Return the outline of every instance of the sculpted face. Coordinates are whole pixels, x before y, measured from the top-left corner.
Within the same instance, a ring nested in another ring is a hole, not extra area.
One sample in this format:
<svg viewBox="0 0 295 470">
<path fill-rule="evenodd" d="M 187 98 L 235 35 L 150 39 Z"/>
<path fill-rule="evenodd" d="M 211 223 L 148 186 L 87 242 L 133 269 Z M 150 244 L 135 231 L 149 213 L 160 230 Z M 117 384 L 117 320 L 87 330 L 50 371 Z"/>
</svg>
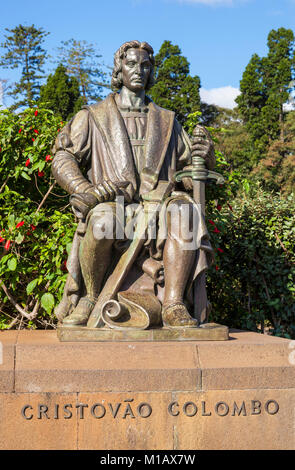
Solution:
<svg viewBox="0 0 295 470">
<path fill-rule="evenodd" d="M 135 49 L 131 48 L 127 50 L 125 58 L 123 58 L 122 63 L 122 73 L 123 85 L 134 92 L 139 91 L 145 89 L 149 79 L 150 71 L 150 66 L 151 66 L 148 53 L 145 49 Z"/>
</svg>

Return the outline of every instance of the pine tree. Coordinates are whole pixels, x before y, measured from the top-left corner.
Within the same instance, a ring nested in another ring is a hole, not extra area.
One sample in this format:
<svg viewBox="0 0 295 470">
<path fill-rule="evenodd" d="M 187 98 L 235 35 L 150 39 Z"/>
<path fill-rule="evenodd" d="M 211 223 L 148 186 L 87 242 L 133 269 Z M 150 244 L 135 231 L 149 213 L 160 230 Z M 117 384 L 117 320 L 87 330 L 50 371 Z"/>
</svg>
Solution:
<svg viewBox="0 0 295 470">
<path fill-rule="evenodd" d="M 58 62 L 64 64 L 69 75 L 75 77 L 79 84 L 80 92 L 83 98 L 84 104 L 101 99 L 103 87 L 110 88 L 109 84 L 106 82 L 107 78 L 106 74 L 103 70 L 100 61 L 101 55 L 97 54 L 96 50 L 94 45 L 85 41 L 80 41 L 73 39 L 66 41 L 62 41 L 62 47 L 59 47 Z"/>
<path fill-rule="evenodd" d="M 80 94 L 78 80 L 74 77 L 69 77 L 66 72 L 66 68 L 61 64 L 56 68 L 55 73 L 48 76 L 47 83 L 40 88 L 40 101 L 44 102 L 47 108 L 52 110 L 56 113 L 60 115 L 63 120 L 68 120 L 83 106 L 83 100 Z"/>
<path fill-rule="evenodd" d="M 294 35 L 292 30 L 283 28 L 279 28 L 277 31 L 273 30 L 268 34 L 268 43 L 269 53 L 262 63 L 263 81 L 267 96 L 267 102 L 263 114 L 268 124 L 267 134 L 270 140 L 274 139 L 280 134 L 281 140 L 284 141 L 284 104 L 288 99 L 290 91 L 290 84 L 294 76 L 295 66 L 294 43 Z"/>
<path fill-rule="evenodd" d="M 19 82 L 15 83 L 8 95 L 14 97 L 16 101 L 11 108 L 16 109 L 22 106 L 31 106 L 33 101 L 38 97 L 40 86 L 40 81 L 44 76 L 43 65 L 47 56 L 46 52 L 41 46 L 45 38 L 49 33 L 44 31 L 42 28 L 37 29 L 34 25 L 28 26 L 19 25 L 13 29 L 5 29 L 11 34 L 5 36 L 6 40 L 1 46 L 6 49 L 6 53 L 1 57 L 0 66 L 13 69 L 17 68 L 21 68 L 21 77 Z"/>
<path fill-rule="evenodd" d="M 240 85 L 241 94 L 236 99 L 239 111 L 245 122 L 247 130 L 251 136 L 251 140 L 257 155 L 264 150 L 268 142 L 268 139 L 265 133 L 265 123 L 262 117 L 262 111 L 266 104 L 267 98 L 265 87 L 262 81 L 262 59 L 255 53 L 251 58 L 251 59 L 244 72 Z"/>
<path fill-rule="evenodd" d="M 285 119 L 284 106 L 291 90 L 291 82 L 294 76 L 295 68 L 294 43 L 294 35 L 291 29 L 280 28 L 277 30 L 272 30 L 268 36 L 268 45 L 269 51 L 266 57 L 261 58 L 255 53 L 246 68 L 240 83 L 241 95 L 238 96 L 236 100 L 240 112 L 245 122 L 249 134 L 256 160 L 257 162 L 261 156 L 267 152 L 267 149 L 271 142 L 279 137 L 284 141 L 284 123 Z"/>
<path fill-rule="evenodd" d="M 169 41 L 164 41 L 159 52 L 155 57 L 155 84 L 150 91 L 151 98 L 155 101 L 156 104 L 164 108 L 172 110 L 176 112 L 176 116 L 180 123 L 184 124 L 189 114 L 200 110 L 200 97 L 199 93 L 200 85 L 200 80 L 198 76 L 190 77 L 189 70 L 189 63 L 187 59 L 181 55 L 181 51 L 178 45 L 174 45 Z"/>
</svg>

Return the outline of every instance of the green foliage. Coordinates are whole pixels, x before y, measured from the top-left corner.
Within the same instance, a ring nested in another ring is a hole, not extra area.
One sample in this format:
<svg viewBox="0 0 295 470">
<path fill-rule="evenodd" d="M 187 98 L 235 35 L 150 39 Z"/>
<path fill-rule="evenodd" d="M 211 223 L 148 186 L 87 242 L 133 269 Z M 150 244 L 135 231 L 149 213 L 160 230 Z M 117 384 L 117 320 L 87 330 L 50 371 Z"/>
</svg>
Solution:
<svg viewBox="0 0 295 470">
<path fill-rule="evenodd" d="M 86 41 L 81 41 L 73 39 L 66 41 L 62 41 L 62 47 L 59 47 L 58 64 L 62 63 L 66 68 L 67 73 L 76 79 L 79 85 L 80 92 L 83 98 L 83 104 L 90 104 L 90 102 L 101 99 L 103 87 L 110 88 L 109 84 L 107 82 L 107 75 L 103 70 L 102 65 L 99 61 L 101 57 L 96 51 L 95 45 L 91 44 Z"/>
<path fill-rule="evenodd" d="M 225 185 L 206 185 L 206 217 L 212 245 L 215 252 L 215 261 L 208 274 L 208 296 L 212 305 L 211 320 L 237 328 L 263 332 L 267 330 L 276 335 L 291 338 L 295 338 L 295 227 L 295 194 L 291 193 L 288 197 L 265 191 L 251 179 L 247 179 L 241 171 L 228 164 L 221 150 L 216 150 L 216 170 L 225 177 Z M 217 149 L 224 134 L 222 128 L 209 128 Z M 190 115 L 186 124 L 190 134 L 200 118 L 200 113 L 195 113 Z M 292 119 L 289 125 L 292 130 L 295 123 Z"/>
<path fill-rule="evenodd" d="M 40 88 L 40 101 L 46 103 L 47 108 L 52 110 L 64 120 L 70 119 L 74 114 L 80 110 L 83 104 L 83 100 L 80 94 L 78 80 L 74 77 L 69 77 L 64 66 L 61 63 L 56 69 L 54 73 L 49 75 L 47 79 L 47 83 Z"/>
<path fill-rule="evenodd" d="M 42 108 L 26 109 L 22 114 L 16 115 L 7 110 L 0 113 L 0 179 L 3 183 L 0 188 L 0 286 L 6 286 L 8 292 L 25 312 L 32 313 L 37 301 L 41 302 L 35 318 L 27 319 L 15 310 L 4 291 L 0 287 L 0 329 L 7 327 L 11 318 L 17 318 L 17 323 L 31 327 L 44 328 L 54 323 L 52 310 L 61 298 L 66 276 L 65 263 L 67 256 L 67 248 L 72 241 L 76 226 L 73 214 L 68 209 L 68 196 L 51 181 L 50 172 L 51 160 L 50 149 L 61 125 L 60 119 L 55 116 L 52 111 Z"/>
<path fill-rule="evenodd" d="M 12 34 L 4 36 L 6 39 L 2 46 L 7 51 L 1 58 L 0 66 L 13 69 L 21 67 L 21 78 L 19 82 L 14 84 L 14 88 L 7 94 L 12 96 L 17 100 L 11 108 L 16 109 L 22 106 L 31 106 L 31 102 L 38 97 L 40 85 L 40 81 L 44 76 L 44 72 L 42 68 L 47 55 L 45 50 L 41 46 L 45 38 L 49 33 L 45 32 L 42 28 L 37 29 L 34 25 L 28 26 L 19 25 L 13 29 L 5 29 Z"/>
<path fill-rule="evenodd" d="M 241 95 L 238 96 L 236 100 L 240 112 L 246 124 L 247 130 L 250 136 L 250 140 L 252 147 L 252 154 L 255 155 L 256 164 L 261 157 L 265 153 L 270 142 L 278 138 L 282 131 L 285 116 L 283 106 L 287 102 L 291 88 L 291 82 L 294 77 L 295 67 L 294 44 L 294 35 L 291 29 L 280 28 L 277 30 L 271 30 L 268 36 L 268 56 L 261 58 L 255 53 L 252 57 L 244 72 L 240 85 Z"/>
<path fill-rule="evenodd" d="M 294 320 L 295 308 L 295 251 L 295 194 L 283 199 L 277 194 L 269 194 L 251 184 L 249 192 L 242 192 L 232 201 L 230 206 L 224 205 L 211 216 L 216 226 L 221 227 L 220 233 L 214 235 L 213 241 L 216 248 L 223 251 L 216 251 L 216 265 L 211 268 L 208 279 L 208 287 L 209 297 L 213 307 L 211 316 L 212 320 L 238 328 L 263 332 L 267 329 L 275 335 L 290 338 L 295 338 L 295 324 Z"/>
<path fill-rule="evenodd" d="M 252 174 L 257 180 L 261 181 L 264 188 L 273 191 L 280 191 L 287 194 L 294 191 L 295 185 L 295 111 L 290 111 L 287 115 L 286 121 L 283 128 L 284 138 L 275 140 L 271 144 L 268 149 L 266 156 L 260 160 L 257 166 L 253 169 Z"/>
<path fill-rule="evenodd" d="M 192 77 L 189 73 L 189 63 L 187 59 L 181 55 L 181 51 L 178 45 L 172 45 L 171 41 L 164 41 L 159 52 L 155 57 L 155 84 L 150 91 L 151 97 L 156 104 L 164 108 L 175 111 L 176 116 L 180 123 L 184 124 L 189 114 L 200 110 L 200 98 L 199 94 L 200 80 L 198 76 Z"/>
</svg>

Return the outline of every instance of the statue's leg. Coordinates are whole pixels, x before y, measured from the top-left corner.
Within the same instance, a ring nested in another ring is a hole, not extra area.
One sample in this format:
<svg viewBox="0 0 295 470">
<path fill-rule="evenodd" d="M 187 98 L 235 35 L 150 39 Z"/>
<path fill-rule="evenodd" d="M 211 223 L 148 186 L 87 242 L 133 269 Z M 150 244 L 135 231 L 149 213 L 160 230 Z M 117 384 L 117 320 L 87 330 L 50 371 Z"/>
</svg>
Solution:
<svg viewBox="0 0 295 470">
<path fill-rule="evenodd" d="M 95 305 L 98 296 L 107 270 L 110 265 L 112 257 L 112 249 L 114 241 L 115 225 L 115 216 L 110 205 L 110 210 L 106 211 L 100 210 L 98 205 L 98 210 L 94 210 L 88 222 L 88 226 L 83 240 L 81 243 L 79 257 L 82 274 L 86 290 L 86 296 L 81 298 L 77 306 L 71 315 L 65 318 L 64 323 L 74 325 L 86 324 L 89 317 Z"/>
<path fill-rule="evenodd" d="M 183 302 L 184 292 L 195 261 L 196 253 L 192 246 L 193 238 L 193 212 L 195 209 L 193 205 L 187 201 L 178 199 L 174 201 L 168 206 L 167 215 L 167 238 L 164 249 L 163 257 L 165 280 L 165 289 L 162 313 L 164 326 L 177 327 L 189 327 L 196 326 L 197 322 L 189 314 L 186 307 Z"/>
</svg>

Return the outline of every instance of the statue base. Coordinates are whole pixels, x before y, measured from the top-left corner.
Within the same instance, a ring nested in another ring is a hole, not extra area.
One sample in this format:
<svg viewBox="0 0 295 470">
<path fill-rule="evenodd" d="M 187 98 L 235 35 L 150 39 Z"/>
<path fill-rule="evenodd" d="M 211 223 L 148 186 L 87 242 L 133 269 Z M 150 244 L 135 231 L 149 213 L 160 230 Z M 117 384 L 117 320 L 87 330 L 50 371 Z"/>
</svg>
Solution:
<svg viewBox="0 0 295 470">
<path fill-rule="evenodd" d="M 89 328 L 85 326 L 71 326 L 59 325 L 57 329 L 57 335 L 59 340 L 63 342 L 99 342 L 110 341 L 114 342 L 131 341 L 195 341 L 225 341 L 229 339 L 229 331 L 228 327 L 214 323 L 208 323 L 196 328 L 153 328 L 144 330 L 131 328 L 130 329 L 94 328 Z"/>
<path fill-rule="evenodd" d="M 243 450 L 290 450 L 295 448 L 295 388 L 294 341 L 245 331 L 229 330 L 229 341 L 95 342 L 60 342 L 54 330 L 0 331 L 2 358 L 0 362 L 0 450 L 130 450 Z"/>
<path fill-rule="evenodd" d="M 295 386 L 294 343 L 290 340 L 244 331 L 229 330 L 229 341 L 95 342 L 60 342 L 53 330 L 0 331 L 2 358 L 0 362 L 0 450 L 130 450 L 214 450 L 295 449 Z"/>
</svg>

